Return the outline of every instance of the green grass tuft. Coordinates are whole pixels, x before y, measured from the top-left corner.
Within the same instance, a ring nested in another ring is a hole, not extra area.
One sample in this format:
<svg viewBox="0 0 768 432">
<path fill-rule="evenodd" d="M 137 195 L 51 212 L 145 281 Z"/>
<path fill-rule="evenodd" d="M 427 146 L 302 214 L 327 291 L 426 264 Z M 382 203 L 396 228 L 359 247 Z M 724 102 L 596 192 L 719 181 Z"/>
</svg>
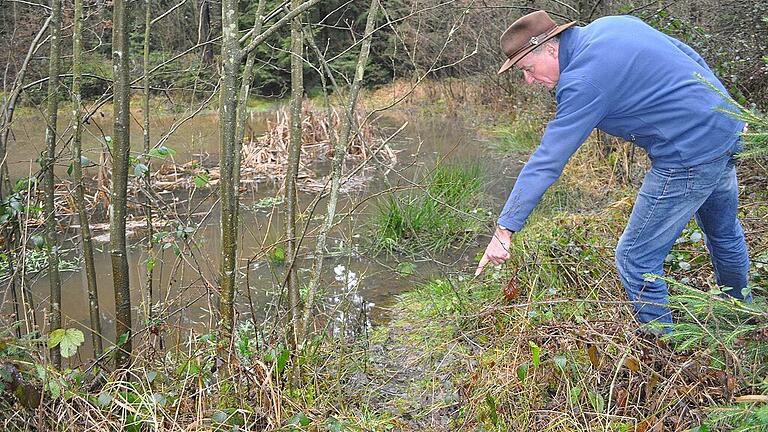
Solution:
<svg viewBox="0 0 768 432">
<path fill-rule="evenodd" d="M 541 121 L 530 119 L 521 119 L 508 125 L 498 126 L 492 130 L 492 134 L 498 139 L 494 146 L 498 152 L 507 154 L 512 153 L 530 153 L 539 143 L 541 136 Z"/>
<path fill-rule="evenodd" d="M 374 217 L 374 249 L 380 251 L 414 253 L 425 250 L 437 253 L 444 252 L 452 245 L 466 241 L 486 225 L 486 212 L 481 206 L 484 198 L 483 185 L 479 163 L 466 165 L 442 164 L 435 168 L 419 191 L 390 196 L 379 209 L 379 213 Z"/>
</svg>

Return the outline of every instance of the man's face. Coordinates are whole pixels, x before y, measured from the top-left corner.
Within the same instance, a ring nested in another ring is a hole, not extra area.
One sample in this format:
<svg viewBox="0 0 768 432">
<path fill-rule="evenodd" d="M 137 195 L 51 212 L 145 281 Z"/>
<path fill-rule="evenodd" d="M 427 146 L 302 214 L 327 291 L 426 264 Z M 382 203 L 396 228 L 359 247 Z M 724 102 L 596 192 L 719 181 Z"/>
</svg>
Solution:
<svg viewBox="0 0 768 432">
<path fill-rule="evenodd" d="M 530 85 L 539 84 L 551 90 L 555 88 L 559 79 L 559 63 L 558 58 L 559 46 L 554 44 L 546 43 L 541 47 L 541 52 L 530 52 L 514 65 L 522 71 L 526 82 Z"/>
</svg>

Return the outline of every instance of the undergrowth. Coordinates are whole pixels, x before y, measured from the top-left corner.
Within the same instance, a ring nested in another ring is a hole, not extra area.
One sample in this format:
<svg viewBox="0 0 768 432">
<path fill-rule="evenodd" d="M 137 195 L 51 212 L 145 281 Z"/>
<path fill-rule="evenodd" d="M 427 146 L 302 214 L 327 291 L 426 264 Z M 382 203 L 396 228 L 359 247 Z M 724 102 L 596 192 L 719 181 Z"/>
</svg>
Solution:
<svg viewBox="0 0 768 432">
<path fill-rule="evenodd" d="M 594 161 L 605 146 L 592 140 L 578 152 L 561 180 L 554 186 L 523 232 L 513 237 L 512 257 L 506 266 L 493 268 L 478 280 L 459 275 L 442 277 L 401 296 L 392 308 L 398 317 L 388 327 L 390 342 L 421 353 L 428 381 L 443 383 L 429 388 L 439 395 L 450 381 L 460 399 L 433 399 L 428 407 L 402 414 L 411 419 L 402 430 L 567 431 L 652 431 L 661 430 L 730 431 L 765 431 L 768 390 L 768 310 L 765 300 L 766 266 L 759 258 L 750 271 L 756 302 L 749 304 L 721 297 L 713 279 L 702 233 L 693 221 L 684 231 L 667 260 L 666 271 L 672 294 L 671 303 L 676 323 L 672 335 L 661 340 L 640 330 L 615 272 L 613 251 L 628 216 L 645 162 L 624 145 L 613 148 L 607 164 Z M 747 218 L 744 225 L 755 257 L 765 254 L 763 240 L 749 233 L 765 230 L 765 218 Z M 450 419 L 444 424 L 434 413 L 443 413 Z"/>
<path fill-rule="evenodd" d="M 514 121 L 506 122 L 502 125 L 498 125 L 491 130 L 490 134 L 496 138 L 493 145 L 494 149 L 503 154 L 515 153 L 520 154 L 530 153 L 539 143 L 541 137 L 542 127 L 542 120 L 532 115 L 524 115 Z"/>
</svg>

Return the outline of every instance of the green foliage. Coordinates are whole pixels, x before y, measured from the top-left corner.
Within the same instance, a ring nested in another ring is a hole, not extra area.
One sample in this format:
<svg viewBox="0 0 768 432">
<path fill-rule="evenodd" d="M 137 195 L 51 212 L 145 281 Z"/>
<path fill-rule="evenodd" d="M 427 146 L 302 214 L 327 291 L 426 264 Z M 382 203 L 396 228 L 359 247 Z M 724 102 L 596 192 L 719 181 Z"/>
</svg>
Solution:
<svg viewBox="0 0 768 432">
<path fill-rule="evenodd" d="M 524 382 L 526 378 L 528 373 L 529 365 L 528 363 L 523 363 L 516 368 L 517 377 L 520 382 Z"/>
<path fill-rule="evenodd" d="M 278 105 L 278 103 L 273 99 L 264 98 L 260 97 L 249 97 L 246 103 L 246 111 L 250 113 L 264 113 L 276 110 Z"/>
<path fill-rule="evenodd" d="M 420 315 L 426 318 L 438 316 L 451 316 L 464 312 L 463 304 L 464 300 L 464 294 L 458 291 L 453 285 L 451 281 L 444 279 L 438 279 L 419 286 L 414 290 L 402 295 L 401 299 L 406 302 L 417 302 L 419 305 L 416 309 L 420 311 Z"/>
<path fill-rule="evenodd" d="M 259 200 L 253 205 L 254 209 L 261 209 L 278 207 L 284 203 L 284 198 L 281 196 L 277 197 L 266 197 Z"/>
<path fill-rule="evenodd" d="M 402 276 L 409 276 L 413 274 L 415 270 L 416 267 L 414 263 L 410 262 L 401 262 L 397 264 L 396 272 Z"/>
<path fill-rule="evenodd" d="M 750 279 L 754 284 L 759 286 L 768 287 L 768 251 L 754 257 L 752 262 L 753 266 L 750 272 Z"/>
<path fill-rule="evenodd" d="M 486 402 L 488 406 L 489 415 L 488 415 L 493 425 L 498 425 L 498 409 L 495 398 L 489 394 L 486 398 Z"/>
<path fill-rule="evenodd" d="M 196 188 L 202 188 L 208 186 L 209 182 L 209 175 L 206 171 L 201 171 L 193 176 L 193 182 Z"/>
<path fill-rule="evenodd" d="M 712 366 L 725 370 L 727 374 L 740 376 L 745 382 L 755 384 L 762 382 L 762 393 L 768 392 L 765 379 L 768 374 L 768 345 L 764 339 L 768 331 L 768 305 L 764 296 L 756 295 L 753 302 L 744 302 L 728 297 L 718 287 L 706 292 L 695 289 L 671 279 L 665 278 L 674 294 L 670 298 L 670 307 L 677 312 L 678 320 L 672 327 L 673 332 L 663 337 L 679 351 L 702 351 L 710 354 Z M 759 430 L 758 425 L 768 424 L 768 407 L 764 404 L 758 405 L 750 404 L 710 407 L 707 420 L 699 430 L 725 430 L 744 431 Z M 761 393 L 755 388 L 754 393 Z"/>
<path fill-rule="evenodd" d="M 148 156 L 155 158 L 164 159 L 168 157 L 173 157 L 177 152 L 173 149 L 164 145 L 161 145 L 155 148 L 154 148 L 149 151 Z"/>
<path fill-rule="evenodd" d="M 149 169 L 145 164 L 141 163 L 136 163 L 134 166 L 134 175 L 137 177 L 143 177 L 148 174 L 149 170 Z"/>
<path fill-rule="evenodd" d="M 677 38 L 684 42 L 689 42 L 706 36 L 704 29 L 699 26 L 690 23 L 680 17 L 670 13 L 667 9 L 656 10 L 652 15 L 644 17 L 645 22 L 660 31 L 669 35 Z"/>
<path fill-rule="evenodd" d="M 48 260 L 47 245 L 43 237 L 35 235 L 29 239 L 33 244 L 34 248 L 26 249 L 24 262 L 25 266 L 25 271 L 29 274 L 39 273 L 47 270 L 48 264 Z M 75 256 L 70 259 L 59 258 L 59 272 L 72 272 L 81 270 L 81 257 Z M 0 252 L 0 279 L 7 277 L 10 273 L 11 263 L 7 254 Z M 14 265 L 19 264 L 16 261 Z"/>
<path fill-rule="evenodd" d="M 529 345 L 531 350 L 531 355 L 532 363 L 534 367 L 538 367 L 540 363 L 541 348 L 533 341 L 529 341 Z"/>
<path fill-rule="evenodd" d="M 216 77 L 214 76 L 215 68 L 206 66 L 198 56 L 183 56 L 164 65 L 152 73 L 150 77 L 150 86 L 154 89 L 188 90 L 207 91 L 214 91 Z M 153 51 L 150 51 L 150 59 L 149 64 L 150 70 L 156 66 L 168 60 L 175 55 L 175 53 L 164 51 Z M 135 58 L 141 61 L 143 54 Z"/>
<path fill-rule="evenodd" d="M 749 109 L 726 94 L 709 82 L 704 79 L 700 74 L 696 76 L 702 83 L 721 96 L 727 103 L 731 104 L 732 108 L 721 108 L 720 110 L 730 115 L 739 120 L 746 122 L 749 130 L 741 134 L 744 144 L 744 148 L 739 156 L 743 158 L 756 158 L 768 156 L 768 117 L 755 109 Z"/>
<path fill-rule="evenodd" d="M 288 348 L 281 344 L 269 349 L 265 352 L 264 357 L 264 362 L 269 363 L 275 363 L 275 372 L 278 376 L 282 375 L 286 368 L 287 364 L 290 354 Z"/>
<path fill-rule="evenodd" d="M 309 426 L 311 422 L 304 412 L 299 412 L 292 416 L 288 423 L 290 425 L 305 427 Z"/>
<path fill-rule="evenodd" d="M 61 328 L 52 331 L 48 337 L 48 346 L 51 350 L 57 346 L 59 346 L 62 357 L 66 358 L 70 357 L 76 353 L 78 348 L 84 341 L 84 335 L 82 331 L 73 328 L 65 329 Z"/>
<path fill-rule="evenodd" d="M 733 432 L 743 432 L 764 431 L 768 422 L 768 404 L 764 403 L 743 403 L 734 405 L 715 407 L 709 410 L 707 419 L 704 423 L 698 430 L 701 432 L 712 430 L 727 430 Z"/>
<path fill-rule="evenodd" d="M 267 259 L 272 263 L 276 265 L 283 265 L 286 260 L 286 253 L 285 248 L 279 246 L 275 246 L 268 252 Z"/>
<path fill-rule="evenodd" d="M 756 373 L 768 373 L 768 349 L 758 336 L 768 331 L 768 306 L 764 297 L 756 296 L 755 302 L 743 302 L 729 297 L 718 287 L 706 292 L 693 288 L 669 278 L 662 278 L 668 283 L 673 294 L 670 298 L 670 307 L 679 314 L 678 322 L 673 326 L 673 332 L 664 338 L 673 343 L 677 350 L 703 349 L 724 350 L 730 353 L 742 353 L 740 358 L 763 358 Z"/>
<path fill-rule="evenodd" d="M 564 373 L 566 369 L 567 363 L 567 358 L 564 356 L 561 355 L 553 357 L 553 363 L 558 369 L 560 371 Z"/>
<path fill-rule="evenodd" d="M 42 214 L 42 207 L 38 204 L 30 202 L 28 192 L 35 190 L 37 188 L 38 178 L 32 175 L 31 177 L 19 179 L 14 185 L 12 192 L 5 197 L 0 203 L 0 224 L 4 224 L 13 221 L 26 214 L 33 218 L 38 217 Z"/>
<path fill-rule="evenodd" d="M 96 166 L 97 164 L 92 161 L 86 157 L 81 155 L 80 159 L 81 167 L 84 168 Z M 70 162 L 67 169 L 67 175 L 72 175 L 74 170 L 74 163 Z"/>
<path fill-rule="evenodd" d="M 479 164 L 465 165 L 452 165 L 440 164 L 425 181 L 426 185 L 416 192 L 391 195 L 379 209 L 378 213 L 374 218 L 374 249 L 392 252 L 397 251 L 418 254 L 425 250 L 437 253 L 443 252 L 452 245 L 466 241 L 487 224 L 486 211 L 481 207 L 483 200 L 483 186 Z"/>
<path fill-rule="evenodd" d="M 258 345 L 258 341 L 255 330 L 255 327 L 252 320 L 246 320 L 239 324 L 234 338 L 235 340 L 237 352 L 240 361 L 247 365 L 251 364 L 252 358 L 256 353 L 256 348 Z"/>
<path fill-rule="evenodd" d="M 246 425 L 246 418 L 240 410 L 232 408 L 226 408 L 217 410 L 212 414 L 211 419 L 213 426 L 213 430 L 222 432 L 226 431 L 237 430 Z"/>
<path fill-rule="evenodd" d="M 182 221 L 178 220 L 168 221 L 163 230 L 154 232 L 152 238 L 152 243 L 160 246 L 162 250 L 171 249 L 177 256 L 181 254 L 183 246 L 189 237 L 196 231 L 196 227 L 184 224 Z"/>
</svg>

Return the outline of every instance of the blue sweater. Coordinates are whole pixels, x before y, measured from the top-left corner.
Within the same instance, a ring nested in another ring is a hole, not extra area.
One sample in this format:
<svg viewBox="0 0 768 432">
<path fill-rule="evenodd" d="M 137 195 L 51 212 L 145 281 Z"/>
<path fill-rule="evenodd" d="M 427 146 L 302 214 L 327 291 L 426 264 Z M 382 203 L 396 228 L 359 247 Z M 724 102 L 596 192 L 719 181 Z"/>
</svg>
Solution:
<svg viewBox="0 0 768 432">
<path fill-rule="evenodd" d="M 522 170 L 498 220 L 498 224 L 514 231 L 520 230 L 548 187 L 559 178 L 568 160 L 595 128 L 625 139 L 645 149 L 654 166 L 662 168 L 687 167 L 713 160 L 733 149 L 744 124 L 715 109 L 728 106 L 721 96 L 696 79 L 696 72 L 725 92 L 724 88 L 700 56 L 687 45 L 656 30 L 636 18 L 619 16 L 601 18 L 584 27 L 572 27 L 561 34 L 559 52 L 560 77 L 556 89 L 557 110 L 555 118 L 548 124 L 539 145 Z"/>
</svg>

